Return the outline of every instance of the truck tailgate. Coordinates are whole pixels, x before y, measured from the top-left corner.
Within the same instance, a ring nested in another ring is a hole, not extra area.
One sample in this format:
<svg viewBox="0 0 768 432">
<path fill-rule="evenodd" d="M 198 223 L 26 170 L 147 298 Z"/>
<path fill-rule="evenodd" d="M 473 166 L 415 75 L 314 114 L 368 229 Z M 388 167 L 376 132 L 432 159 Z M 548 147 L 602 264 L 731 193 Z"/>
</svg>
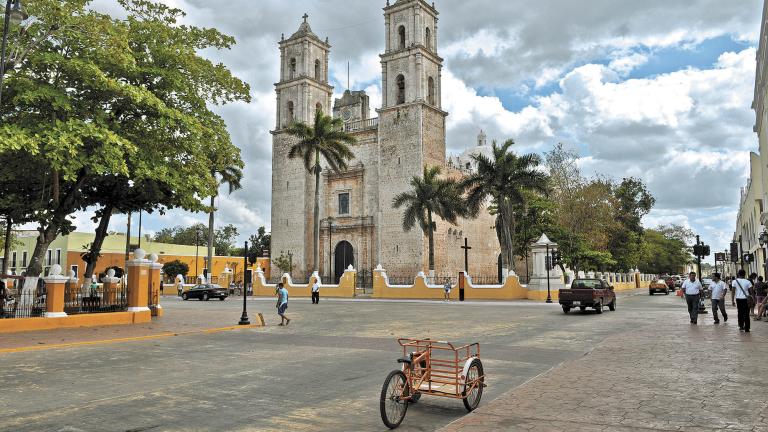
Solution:
<svg viewBox="0 0 768 432">
<path fill-rule="evenodd" d="M 575 301 L 588 303 L 593 301 L 594 290 L 590 288 L 588 289 L 561 289 L 559 292 L 559 298 L 560 302 L 575 302 Z"/>
</svg>

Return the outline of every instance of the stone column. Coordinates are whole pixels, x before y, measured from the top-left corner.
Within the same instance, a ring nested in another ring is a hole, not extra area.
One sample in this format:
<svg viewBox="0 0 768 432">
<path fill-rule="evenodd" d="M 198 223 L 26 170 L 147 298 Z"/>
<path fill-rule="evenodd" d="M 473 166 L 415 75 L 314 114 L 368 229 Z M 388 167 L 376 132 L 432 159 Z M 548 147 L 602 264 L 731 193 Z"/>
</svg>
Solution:
<svg viewBox="0 0 768 432">
<path fill-rule="evenodd" d="M 104 303 L 107 305 L 113 305 L 117 303 L 117 297 L 118 285 L 121 279 L 114 277 L 115 273 L 115 269 L 109 269 L 105 277 L 101 279 L 103 285 L 103 289 Z"/>
<path fill-rule="evenodd" d="M 64 311 L 64 298 L 65 286 L 69 279 L 69 277 L 61 275 L 62 270 L 60 265 L 56 264 L 49 269 L 49 276 L 44 278 L 46 286 L 46 310 L 44 314 L 45 318 L 58 318 L 68 316 Z"/>
<path fill-rule="evenodd" d="M 528 286 L 528 298 L 536 300 L 545 300 L 547 297 L 547 273 L 545 260 L 548 245 L 550 253 L 554 250 L 557 250 L 557 244 L 549 240 L 545 233 L 538 240 L 531 248 L 533 267 L 533 271 Z M 556 301 L 558 294 L 558 290 L 565 287 L 565 285 L 559 273 L 550 270 L 549 286 L 552 299 Z"/>
<path fill-rule="evenodd" d="M 148 301 L 147 290 L 149 275 L 150 260 L 144 259 L 146 252 L 142 249 L 136 249 L 133 254 L 135 258 L 126 262 L 126 269 L 128 273 L 128 284 L 127 288 L 128 298 L 128 312 L 141 312 L 150 310 L 147 306 Z"/>
<path fill-rule="evenodd" d="M 163 314 L 162 306 L 160 304 L 160 295 L 159 291 L 160 289 L 161 271 L 163 264 L 157 262 L 158 258 L 156 254 L 152 253 L 149 257 L 150 264 L 149 268 L 148 303 L 149 307 L 152 312 L 152 316 L 162 316 Z"/>
<path fill-rule="evenodd" d="M 387 62 L 382 62 L 382 107 L 384 108 L 388 107 L 387 98 L 389 88 L 387 82 Z"/>
</svg>

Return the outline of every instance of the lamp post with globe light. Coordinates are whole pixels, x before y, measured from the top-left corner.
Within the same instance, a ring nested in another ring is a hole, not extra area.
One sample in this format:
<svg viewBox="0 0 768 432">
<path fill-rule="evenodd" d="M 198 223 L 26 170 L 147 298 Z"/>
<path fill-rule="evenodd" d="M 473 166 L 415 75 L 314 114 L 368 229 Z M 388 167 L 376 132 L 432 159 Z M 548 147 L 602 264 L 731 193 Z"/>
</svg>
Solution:
<svg viewBox="0 0 768 432">
<path fill-rule="evenodd" d="M 764 229 L 759 236 L 758 240 L 761 248 L 768 248 L 768 232 Z M 763 249 L 763 253 L 764 259 L 763 265 L 764 277 L 768 276 L 768 250 Z"/>
<path fill-rule="evenodd" d="M 21 4 L 21 0 L 7 0 L 4 13 L 4 23 L 2 39 L 2 45 L 0 48 L 0 104 L 2 101 L 3 80 L 4 76 L 6 63 L 6 53 L 8 34 L 10 25 L 17 25 L 28 18 L 28 14 L 24 11 Z"/>
</svg>

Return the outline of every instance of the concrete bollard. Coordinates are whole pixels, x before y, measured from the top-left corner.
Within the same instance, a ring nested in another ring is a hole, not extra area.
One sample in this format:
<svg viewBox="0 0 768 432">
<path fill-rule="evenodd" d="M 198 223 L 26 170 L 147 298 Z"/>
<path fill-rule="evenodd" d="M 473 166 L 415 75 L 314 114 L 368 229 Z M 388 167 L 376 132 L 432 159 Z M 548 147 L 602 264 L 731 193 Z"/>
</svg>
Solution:
<svg viewBox="0 0 768 432">
<path fill-rule="evenodd" d="M 64 317 L 68 315 L 64 312 L 64 300 L 65 284 L 69 281 L 69 277 L 61 275 L 61 266 L 57 264 L 50 267 L 49 276 L 44 278 L 46 285 L 46 311 L 44 315 L 47 318 L 55 318 Z"/>
<path fill-rule="evenodd" d="M 126 268 L 128 271 L 128 312 L 138 312 L 149 311 L 148 305 L 148 284 L 150 261 L 144 259 L 145 253 L 141 248 L 134 251 L 134 259 L 126 262 Z"/>
</svg>

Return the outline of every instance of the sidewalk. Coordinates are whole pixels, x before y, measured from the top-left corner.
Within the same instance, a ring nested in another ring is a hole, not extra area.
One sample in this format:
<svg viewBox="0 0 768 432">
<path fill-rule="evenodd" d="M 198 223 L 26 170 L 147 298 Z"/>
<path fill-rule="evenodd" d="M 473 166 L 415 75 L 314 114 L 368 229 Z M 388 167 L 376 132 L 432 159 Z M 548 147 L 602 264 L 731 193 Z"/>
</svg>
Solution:
<svg viewBox="0 0 768 432">
<path fill-rule="evenodd" d="M 47 346 L 69 344 L 85 344 L 98 341 L 124 340 L 136 338 L 171 336 L 184 333 L 214 331 L 237 325 L 240 317 L 240 311 L 235 309 L 230 312 L 220 310 L 164 308 L 164 316 L 160 318 L 153 318 L 152 322 L 140 324 L 74 328 L 0 334 L 0 352 L 37 346 L 42 348 Z M 249 314 L 251 325 L 257 325 L 261 322 L 258 317 L 259 310 L 249 308 Z"/>
<path fill-rule="evenodd" d="M 739 333 L 735 314 L 725 325 L 714 326 L 709 314 L 696 326 L 688 324 L 684 315 L 606 339 L 586 356 L 567 362 L 486 404 L 482 403 L 479 409 L 441 429 L 446 432 L 511 430 L 518 431 L 621 431 L 639 430 L 694 431 L 732 430 L 747 431 L 768 431 L 768 323 L 752 321 L 752 333 Z M 493 386 L 493 377 L 489 375 L 487 384 Z"/>
</svg>

